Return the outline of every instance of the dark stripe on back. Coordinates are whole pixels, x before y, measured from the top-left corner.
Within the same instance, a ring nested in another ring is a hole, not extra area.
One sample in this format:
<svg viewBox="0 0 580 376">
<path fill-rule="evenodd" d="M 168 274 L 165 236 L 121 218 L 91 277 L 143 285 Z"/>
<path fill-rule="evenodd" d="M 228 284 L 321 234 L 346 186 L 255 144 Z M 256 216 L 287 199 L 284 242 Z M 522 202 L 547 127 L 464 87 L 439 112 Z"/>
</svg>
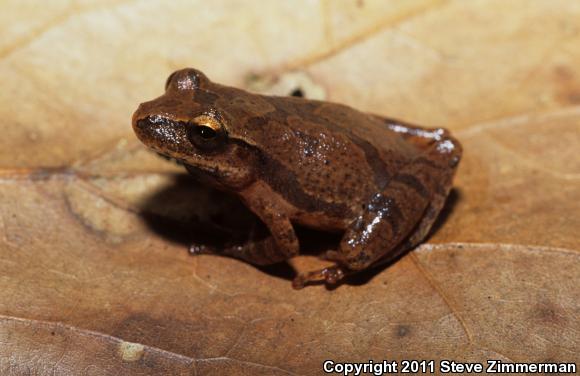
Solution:
<svg viewBox="0 0 580 376">
<path fill-rule="evenodd" d="M 383 190 L 388 184 L 390 179 L 389 169 L 382 159 L 379 152 L 374 145 L 358 136 L 352 131 L 357 125 L 353 124 L 353 129 L 345 128 L 337 125 L 330 119 L 324 116 L 316 115 L 316 110 L 320 107 L 320 103 L 297 100 L 302 102 L 299 106 L 293 107 L 297 104 L 290 101 L 285 101 L 284 106 L 275 105 L 275 111 L 269 113 L 268 115 L 283 124 L 287 124 L 287 118 L 292 115 L 298 116 L 333 131 L 344 135 L 362 150 L 365 155 L 365 159 L 373 172 L 373 179 L 375 184 L 379 190 Z"/>
<path fill-rule="evenodd" d="M 433 168 L 438 169 L 443 169 L 443 166 L 440 165 L 425 157 L 419 157 L 415 159 L 414 159 L 412 163 L 416 163 L 426 165 Z"/>
<path fill-rule="evenodd" d="M 265 126 L 268 122 L 263 116 L 255 116 L 257 117 L 253 117 L 247 120 L 247 125 L 250 127 L 260 128 Z"/>
<path fill-rule="evenodd" d="M 259 171 L 261 179 L 274 190 L 282 195 L 293 205 L 298 208 L 311 212 L 319 211 L 324 212 L 334 217 L 342 218 L 353 215 L 349 207 L 343 203 L 328 202 L 320 199 L 302 190 L 295 173 L 288 169 L 285 165 L 278 161 L 263 154 L 256 149 L 254 149 L 258 156 L 260 163 Z M 242 142 L 238 142 L 250 148 L 251 146 Z"/>
<path fill-rule="evenodd" d="M 428 190 L 425 187 L 421 181 L 414 176 L 409 174 L 397 174 L 393 179 L 394 181 L 402 183 L 416 191 L 420 196 L 424 198 L 428 198 L 429 194 Z"/>
<path fill-rule="evenodd" d="M 197 89 L 193 92 L 194 94 L 194 101 L 195 101 L 199 103 L 204 103 L 208 105 L 213 105 L 215 102 L 219 97 L 219 96 L 209 91 L 201 89 Z"/>
<path fill-rule="evenodd" d="M 357 146 L 363 150 L 367 163 L 371 168 L 373 172 L 374 181 L 376 185 L 379 190 L 383 190 L 388 184 L 390 179 L 390 175 L 388 169 L 386 165 L 382 159 L 377 149 L 370 143 L 357 136 L 353 133 L 350 133 L 348 136 Z"/>
</svg>

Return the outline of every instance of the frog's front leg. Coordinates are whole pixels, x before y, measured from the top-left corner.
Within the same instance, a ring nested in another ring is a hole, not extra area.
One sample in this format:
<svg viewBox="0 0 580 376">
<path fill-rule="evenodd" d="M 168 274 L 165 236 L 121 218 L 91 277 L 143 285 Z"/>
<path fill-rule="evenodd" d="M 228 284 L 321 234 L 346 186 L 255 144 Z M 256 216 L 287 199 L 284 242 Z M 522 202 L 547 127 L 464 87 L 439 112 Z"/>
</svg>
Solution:
<svg viewBox="0 0 580 376">
<path fill-rule="evenodd" d="M 292 284 L 299 289 L 309 282 L 319 281 L 334 284 L 348 274 L 365 269 L 393 252 L 397 253 L 409 249 L 402 244 L 406 239 L 406 243 L 414 245 L 426 235 L 442 205 L 451 185 L 451 180 L 461 154 L 461 146 L 445 131 L 433 131 L 433 139 L 420 141 L 429 143 L 425 153 L 411 162 L 395 175 L 383 191 L 374 195 L 364 207 L 362 212 L 347 229 L 337 251 L 333 251 L 328 254 L 337 264 L 328 268 L 299 275 Z"/>
<path fill-rule="evenodd" d="M 283 205 L 283 200 L 276 200 L 276 194 L 266 185 L 260 182 L 257 182 L 240 193 L 242 199 L 250 210 L 256 214 L 269 230 L 270 236 L 258 242 L 249 241 L 245 246 L 230 250 L 226 250 L 231 255 L 245 260 L 258 265 L 266 265 L 286 260 L 299 254 L 299 242 L 293 226 L 287 213 L 289 209 Z"/>
<path fill-rule="evenodd" d="M 276 194 L 267 186 L 259 182 L 243 190 L 240 195 L 247 207 L 256 214 L 269 231 L 268 237 L 256 236 L 254 230 L 250 233 L 247 241 L 242 244 L 230 245 L 218 249 L 205 246 L 194 245 L 190 247 L 190 254 L 213 254 L 224 255 L 240 259 L 256 265 L 268 265 L 287 260 L 299 253 L 299 242 L 292 224 L 287 213 L 288 208 L 283 205 L 281 200 L 276 200 Z"/>
<path fill-rule="evenodd" d="M 270 235 L 263 237 L 256 238 L 252 232 L 246 242 L 239 244 L 231 244 L 220 247 L 213 247 L 205 245 L 194 244 L 190 246 L 189 251 L 192 255 L 209 254 L 227 256 L 243 260 L 252 264 L 262 266 L 269 265 L 286 260 L 286 256 L 278 250 L 278 246 L 274 238 Z"/>
</svg>

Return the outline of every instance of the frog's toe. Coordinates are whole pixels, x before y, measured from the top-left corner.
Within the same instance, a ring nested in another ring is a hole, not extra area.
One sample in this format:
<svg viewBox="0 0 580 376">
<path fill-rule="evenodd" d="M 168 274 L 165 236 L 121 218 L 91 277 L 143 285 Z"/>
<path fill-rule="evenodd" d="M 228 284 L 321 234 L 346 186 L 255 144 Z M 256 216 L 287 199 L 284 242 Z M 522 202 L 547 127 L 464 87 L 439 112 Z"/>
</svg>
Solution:
<svg viewBox="0 0 580 376">
<path fill-rule="evenodd" d="M 199 244 L 191 244 L 188 250 L 189 254 L 194 255 L 206 254 L 210 254 L 214 253 L 214 249 L 210 247 L 205 245 Z"/>
<path fill-rule="evenodd" d="M 332 285 L 336 284 L 340 281 L 346 276 L 345 272 L 341 267 L 337 266 L 333 266 L 325 269 L 322 272 L 323 275 L 326 283 Z"/>
<path fill-rule="evenodd" d="M 302 289 L 307 285 L 313 283 L 318 283 L 323 282 L 329 285 L 334 285 L 343 279 L 346 275 L 345 270 L 339 266 L 335 265 L 330 267 L 310 272 L 300 274 L 293 280 L 292 284 L 293 288 L 298 289 Z"/>
<path fill-rule="evenodd" d="M 325 260 L 337 262 L 341 260 L 339 252 L 338 252 L 335 250 L 328 250 L 324 253 L 323 258 Z"/>
</svg>

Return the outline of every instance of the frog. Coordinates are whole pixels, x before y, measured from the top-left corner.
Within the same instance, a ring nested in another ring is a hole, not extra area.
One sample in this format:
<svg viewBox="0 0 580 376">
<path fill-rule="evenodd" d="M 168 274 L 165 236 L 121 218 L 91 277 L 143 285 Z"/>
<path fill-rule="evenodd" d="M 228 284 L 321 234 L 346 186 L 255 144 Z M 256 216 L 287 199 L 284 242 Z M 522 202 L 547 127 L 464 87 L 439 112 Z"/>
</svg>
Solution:
<svg viewBox="0 0 580 376">
<path fill-rule="evenodd" d="M 145 146 L 162 155 L 177 160 L 202 184 L 236 196 L 267 227 L 268 235 L 257 241 L 249 235 L 246 241 L 219 249 L 192 245 L 192 254 L 216 254 L 237 258 L 261 267 L 286 261 L 302 253 L 295 226 L 339 234 L 340 240 L 335 249 L 326 250 L 322 255 L 331 265 L 315 270 L 298 273 L 291 284 L 296 290 L 311 284 L 336 285 L 349 276 L 398 258 L 424 241 L 443 207 L 451 189 L 453 179 L 462 155 L 462 145 L 445 128 L 416 126 L 410 123 L 358 110 L 343 104 L 300 97 L 264 95 L 213 82 L 200 70 L 187 68 L 174 71 L 166 80 L 164 93 L 157 98 L 139 105 L 132 118 L 132 127 L 137 137 Z"/>
</svg>

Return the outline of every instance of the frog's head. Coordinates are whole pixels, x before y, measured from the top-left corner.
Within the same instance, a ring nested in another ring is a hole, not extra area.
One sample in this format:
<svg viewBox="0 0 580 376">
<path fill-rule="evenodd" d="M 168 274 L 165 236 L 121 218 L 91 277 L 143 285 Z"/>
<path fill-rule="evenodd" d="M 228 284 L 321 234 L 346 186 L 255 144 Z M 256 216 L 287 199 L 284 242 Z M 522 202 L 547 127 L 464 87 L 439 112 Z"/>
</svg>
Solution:
<svg viewBox="0 0 580 376">
<path fill-rule="evenodd" d="M 257 153 L 251 147 L 231 136 L 229 127 L 232 123 L 232 116 L 217 108 L 215 102 L 220 96 L 220 89 L 225 87 L 211 83 L 203 73 L 197 70 L 189 68 L 177 71 L 170 75 L 166 83 L 165 94 L 151 101 L 142 103 L 134 114 L 132 121 L 133 129 L 140 140 L 150 148 L 165 156 L 173 158 L 183 163 L 191 173 L 212 186 L 226 190 L 237 191 L 255 181 L 255 168 L 258 157 Z"/>
</svg>

